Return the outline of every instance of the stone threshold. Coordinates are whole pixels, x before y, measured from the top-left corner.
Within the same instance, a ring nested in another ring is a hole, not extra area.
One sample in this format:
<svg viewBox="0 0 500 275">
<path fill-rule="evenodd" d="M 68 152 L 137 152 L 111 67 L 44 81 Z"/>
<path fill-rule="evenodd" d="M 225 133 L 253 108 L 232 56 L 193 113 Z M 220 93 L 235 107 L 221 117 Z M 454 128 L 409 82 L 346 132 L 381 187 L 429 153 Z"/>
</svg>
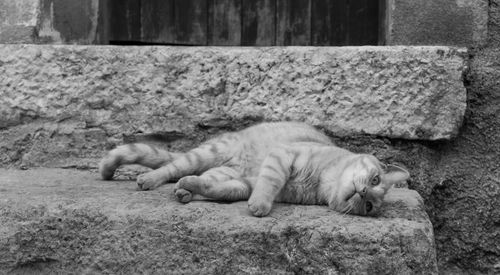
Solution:
<svg viewBox="0 0 500 275">
<path fill-rule="evenodd" d="M 136 191 L 134 181 L 102 181 L 96 172 L 66 169 L 37 168 L 28 170 L 0 169 L 0 273 L 61 273 L 114 274 L 118 273 L 201 274 L 390 274 L 437 274 L 437 268 L 432 226 L 424 210 L 422 198 L 413 190 L 394 188 L 387 196 L 383 212 L 377 218 L 342 215 L 322 206 L 276 205 L 269 217 L 261 218 L 252 217 L 247 210 L 246 202 L 228 203 L 201 201 L 182 204 L 176 201 L 173 194 L 173 185 L 166 185 L 154 191 L 144 192 Z"/>
</svg>

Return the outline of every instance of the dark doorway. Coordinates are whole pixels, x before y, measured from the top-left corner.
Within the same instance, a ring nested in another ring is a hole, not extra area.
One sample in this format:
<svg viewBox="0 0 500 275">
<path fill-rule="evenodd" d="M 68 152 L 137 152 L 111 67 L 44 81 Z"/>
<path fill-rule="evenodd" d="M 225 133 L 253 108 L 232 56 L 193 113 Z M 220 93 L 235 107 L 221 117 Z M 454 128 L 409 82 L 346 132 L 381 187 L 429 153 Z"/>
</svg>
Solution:
<svg viewBox="0 0 500 275">
<path fill-rule="evenodd" d="M 104 2 L 101 16 L 105 30 L 103 40 L 111 44 L 155 44 L 178 45 L 253 46 L 308 46 L 384 45 L 385 0 L 109 0 Z"/>
</svg>

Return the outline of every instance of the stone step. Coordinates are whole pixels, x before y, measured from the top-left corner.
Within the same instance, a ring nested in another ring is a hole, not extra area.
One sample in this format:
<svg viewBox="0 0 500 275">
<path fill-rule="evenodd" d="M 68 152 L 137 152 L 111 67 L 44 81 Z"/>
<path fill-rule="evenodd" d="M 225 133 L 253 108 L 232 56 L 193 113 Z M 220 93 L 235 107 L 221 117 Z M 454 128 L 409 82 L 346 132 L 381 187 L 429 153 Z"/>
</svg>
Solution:
<svg viewBox="0 0 500 275">
<path fill-rule="evenodd" d="M 135 183 L 130 181 L 102 181 L 96 172 L 46 168 L 28 170 L 0 170 L 0 273 L 81 273 L 132 274 L 136 273 L 179 274 L 411 274 L 437 274 L 437 269 L 432 226 L 423 208 L 423 202 L 417 192 L 406 189 L 392 189 L 386 198 L 386 203 L 380 216 L 375 218 L 343 215 L 321 206 L 308 206 L 277 204 L 268 218 L 253 218 L 247 210 L 246 202 L 222 203 L 203 201 L 181 204 L 174 199 L 172 184 L 154 191 L 140 192 L 135 190 Z"/>
<path fill-rule="evenodd" d="M 466 49 L 436 46 L 424 47 L 267 47 L 261 48 L 221 47 L 163 47 L 0 45 L 0 132 L 5 138 L 0 141 L 0 166 L 15 162 L 28 166 L 91 166 L 95 159 L 100 157 L 104 148 L 108 148 L 141 135 L 157 135 L 168 141 L 178 140 L 186 143 L 173 146 L 184 150 L 190 141 L 206 136 L 208 129 L 233 129 L 260 121 L 294 120 L 307 122 L 337 136 L 365 134 L 394 138 L 429 140 L 450 139 L 456 136 L 462 123 L 466 105 L 466 92 L 462 78 L 466 65 Z"/>
<path fill-rule="evenodd" d="M 1 82 L 3 89 L 1 126 L 16 125 L 31 117 L 66 120 L 76 117 L 93 126 L 120 122 L 128 131 L 131 123 L 144 123 L 140 130 L 150 131 L 163 122 L 169 126 L 201 124 L 222 117 L 239 119 L 250 116 L 270 120 L 299 120 L 323 127 L 333 132 L 348 134 L 360 132 L 398 138 L 423 139 L 439 139 L 453 137 L 457 133 L 465 108 L 465 90 L 462 79 L 465 50 L 446 47 L 285 47 L 255 48 L 177 47 L 129 47 L 0 45 Z"/>
</svg>

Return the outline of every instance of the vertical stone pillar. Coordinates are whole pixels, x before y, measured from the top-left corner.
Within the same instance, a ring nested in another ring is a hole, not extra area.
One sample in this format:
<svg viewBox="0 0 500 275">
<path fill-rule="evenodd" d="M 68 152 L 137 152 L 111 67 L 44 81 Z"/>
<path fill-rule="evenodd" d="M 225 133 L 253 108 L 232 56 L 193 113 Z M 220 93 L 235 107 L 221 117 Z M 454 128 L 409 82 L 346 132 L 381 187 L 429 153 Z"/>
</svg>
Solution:
<svg viewBox="0 0 500 275">
<path fill-rule="evenodd" d="M 14 44 L 23 43 L 52 44 L 99 44 L 98 34 L 99 0 L 18 0 L 14 1 L 8 0 L 0 0 L 0 43 Z"/>
<path fill-rule="evenodd" d="M 37 35 L 37 29 L 38 19 L 40 12 L 40 1 L 36 0 L 18 0 L 14 1 L 10 0 L 0 0 L 0 43 L 33 43 Z"/>
</svg>

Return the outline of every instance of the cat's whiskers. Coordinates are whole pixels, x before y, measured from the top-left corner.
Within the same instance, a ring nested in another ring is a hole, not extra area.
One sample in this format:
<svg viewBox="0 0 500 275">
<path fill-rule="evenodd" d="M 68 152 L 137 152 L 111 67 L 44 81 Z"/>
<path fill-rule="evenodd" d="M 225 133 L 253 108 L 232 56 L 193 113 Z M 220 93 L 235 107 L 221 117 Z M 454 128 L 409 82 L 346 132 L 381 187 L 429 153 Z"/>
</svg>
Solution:
<svg viewBox="0 0 500 275">
<path fill-rule="evenodd" d="M 343 212 L 343 216 L 347 215 L 353 208 L 353 204 L 349 203 L 348 205 L 344 207 L 341 211 L 342 214 Z"/>
</svg>

